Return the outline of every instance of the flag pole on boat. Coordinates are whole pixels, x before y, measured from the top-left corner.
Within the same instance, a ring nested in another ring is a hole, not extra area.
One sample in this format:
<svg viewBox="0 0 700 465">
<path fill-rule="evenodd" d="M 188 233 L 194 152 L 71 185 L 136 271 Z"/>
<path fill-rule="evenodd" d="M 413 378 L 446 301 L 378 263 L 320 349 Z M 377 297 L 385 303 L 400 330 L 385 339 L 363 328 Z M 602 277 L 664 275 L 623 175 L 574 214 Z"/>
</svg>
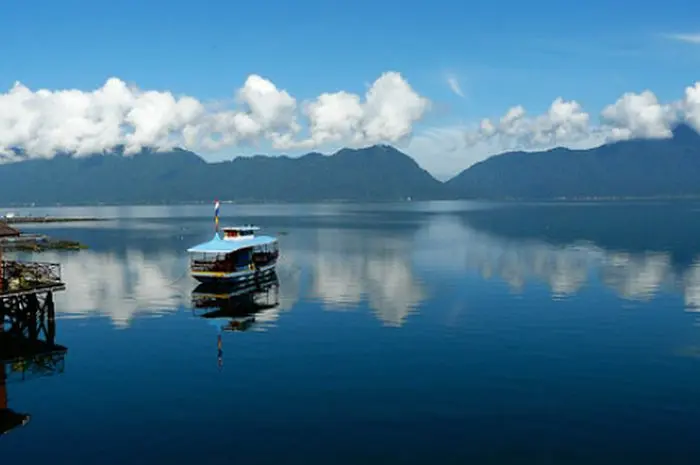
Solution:
<svg viewBox="0 0 700 465">
<path fill-rule="evenodd" d="M 219 230 L 219 214 L 220 204 L 218 200 L 219 199 L 215 200 L 215 231 L 218 236 Z"/>
</svg>

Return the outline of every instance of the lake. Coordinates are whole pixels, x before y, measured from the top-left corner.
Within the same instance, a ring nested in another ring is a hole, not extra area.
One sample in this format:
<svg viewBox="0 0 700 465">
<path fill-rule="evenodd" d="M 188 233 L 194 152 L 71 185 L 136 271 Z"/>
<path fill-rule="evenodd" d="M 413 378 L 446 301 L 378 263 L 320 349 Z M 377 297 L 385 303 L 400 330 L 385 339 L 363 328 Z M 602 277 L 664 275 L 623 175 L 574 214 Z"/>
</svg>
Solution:
<svg viewBox="0 0 700 465">
<path fill-rule="evenodd" d="M 264 205 L 221 204 L 221 224 L 253 223 L 280 239 L 279 286 L 271 306 L 259 312 L 243 331 L 231 331 L 228 319 L 207 319 L 191 304 L 196 283 L 187 274 L 186 248 L 213 236 L 212 205 L 19 209 L 24 214 L 104 216 L 109 222 L 27 225 L 22 230 L 85 242 L 89 250 L 10 255 L 61 264 L 66 289 L 55 294 L 56 342 L 68 348 L 62 369 L 48 376 L 21 377 L 9 373 L 6 389 L 9 409 L 31 415 L 31 420 L 0 438 L 1 463 L 202 464 L 590 464 L 698 463 L 700 421 L 700 201 L 507 204 L 456 202 L 382 204 Z"/>
</svg>

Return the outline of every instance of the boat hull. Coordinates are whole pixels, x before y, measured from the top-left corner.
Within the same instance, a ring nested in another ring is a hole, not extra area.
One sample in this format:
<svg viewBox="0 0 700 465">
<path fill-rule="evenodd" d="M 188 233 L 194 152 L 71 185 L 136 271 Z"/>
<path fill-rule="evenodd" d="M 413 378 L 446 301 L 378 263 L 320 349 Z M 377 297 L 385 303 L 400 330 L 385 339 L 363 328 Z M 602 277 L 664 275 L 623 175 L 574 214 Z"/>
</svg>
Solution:
<svg viewBox="0 0 700 465">
<path fill-rule="evenodd" d="M 245 270 L 233 272 L 214 272 L 194 271 L 191 273 L 192 277 L 201 283 L 225 283 L 229 284 L 233 283 L 238 284 L 243 283 L 247 281 L 251 281 L 265 277 L 275 272 L 276 264 L 272 264 L 253 270 Z"/>
</svg>

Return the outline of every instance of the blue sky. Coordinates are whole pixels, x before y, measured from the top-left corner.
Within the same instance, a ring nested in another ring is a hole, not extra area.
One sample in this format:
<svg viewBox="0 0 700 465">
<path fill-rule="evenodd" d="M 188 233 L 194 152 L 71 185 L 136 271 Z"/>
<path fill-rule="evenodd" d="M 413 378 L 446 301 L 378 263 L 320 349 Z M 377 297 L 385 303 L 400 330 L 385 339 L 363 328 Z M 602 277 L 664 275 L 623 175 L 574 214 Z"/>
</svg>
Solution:
<svg viewBox="0 0 700 465">
<path fill-rule="evenodd" d="M 700 3 L 674 0 L 655 5 L 595 0 L 584 2 L 541 1 L 533 3 L 512 0 L 472 3 L 444 0 L 426 2 L 372 1 L 337 2 L 300 0 L 294 2 L 154 1 L 132 1 L 109 2 L 25 0 L 4 5 L 0 14 L 0 28 L 5 38 L 0 44 L 0 88 L 4 93 L 17 80 L 30 87 L 94 89 L 112 75 L 147 89 L 169 90 L 206 100 L 229 99 L 250 73 L 260 74 L 299 99 L 311 99 L 321 93 L 345 90 L 361 94 L 383 71 L 399 71 L 414 89 L 433 102 L 433 108 L 415 129 L 474 122 L 485 116 L 497 118 L 514 105 L 523 105 L 529 113 L 543 113 L 557 96 L 578 101 L 593 115 L 626 92 L 650 89 L 663 101 L 680 99 L 685 88 L 700 78 L 700 45 L 669 39 L 666 34 L 700 34 Z M 465 97 L 454 94 L 447 83 L 448 75 L 458 79 Z"/>
</svg>

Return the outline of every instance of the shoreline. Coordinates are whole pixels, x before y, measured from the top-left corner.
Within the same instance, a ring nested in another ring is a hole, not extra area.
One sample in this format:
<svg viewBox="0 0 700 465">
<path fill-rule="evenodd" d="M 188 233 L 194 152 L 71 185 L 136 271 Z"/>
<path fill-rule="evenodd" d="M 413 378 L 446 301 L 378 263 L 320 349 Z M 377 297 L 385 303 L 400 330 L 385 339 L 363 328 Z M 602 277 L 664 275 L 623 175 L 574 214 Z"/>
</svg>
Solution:
<svg viewBox="0 0 700 465">
<path fill-rule="evenodd" d="M 94 222 L 107 221 L 107 218 L 89 217 L 50 217 L 48 216 L 44 217 L 22 216 L 14 216 L 12 217 L 0 217 L 0 221 L 9 224 L 26 224 L 49 223 L 90 222 Z"/>
<path fill-rule="evenodd" d="M 695 201 L 700 200 L 700 194 L 672 195 L 665 194 L 646 196 L 618 196 L 614 195 L 604 196 L 591 195 L 554 197 L 515 197 L 505 196 L 413 198 L 409 200 L 405 198 L 389 199 L 354 199 L 350 198 L 326 199 L 287 200 L 283 199 L 271 200 L 239 199 L 235 200 L 225 199 L 219 199 L 220 204 L 226 204 L 246 206 L 276 205 L 291 205 L 310 206 L 314 205 L 377 204 L 452 202 L 480 202 L 491 203 L 495 202 L 522 203 L 567 203 L 588 202 L 592 201 L 603 203 L 626 201 L 637 202 L 660 201 Z M 12 203 L 0 207 L 4 209 L 38 208 L 89 208 L 112 207 L 163 207 L 212 205 L 214 201 L 202 200 L 155 202 L 115 202 L 85 203 L 81 202 L 65 204 L 39 203 L 26 204 L 20 203 L 16 204 Z M 42 217 L 24 216 L 6 217 L 0 216 L 0 222 L 19 222 L 36 223 L 92 221 L 107 221 L 112 218 L 88 217 Z"/>
<path fill-rule="evenodd" d="M 60 239 L 39 235 L 32 235 L 30 236 L 21 236 L 17 238 L 7 239 L 0 239 L 0 249 L 7 252 L 41 252 L 49 250 L 81 250 L 89 248 L 85 244 L 72 240 Z"/>
</svg>

